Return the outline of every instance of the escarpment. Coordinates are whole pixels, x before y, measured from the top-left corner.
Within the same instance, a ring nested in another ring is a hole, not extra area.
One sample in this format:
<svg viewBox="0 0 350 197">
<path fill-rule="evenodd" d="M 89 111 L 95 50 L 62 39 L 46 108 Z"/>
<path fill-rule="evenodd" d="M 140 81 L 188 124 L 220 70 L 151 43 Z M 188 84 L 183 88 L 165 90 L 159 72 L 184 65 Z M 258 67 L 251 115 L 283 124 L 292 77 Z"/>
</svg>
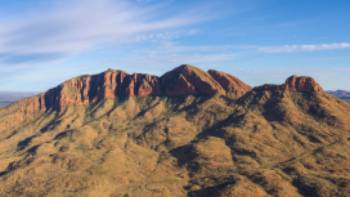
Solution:
<svg viewBox="0 0 350 197">
<path fill-rule="evenodd" d="M 145 97 L 149 96 L 170 97 L 201 96 L 209 97 L 215 95 L 224 96 L 234 99 L 238 99 L 247 94 L 255 94 L 262 91 L 273 92 L 300 92 L 316 94 L 324 92 L 321 86 L 311 77 L 290 76 L 283 85 L 271 85 L 267 84 L 252 88 L 241 80 L 227 73 L 214 70 L 205 71 L 190 65 L 182 65 L 159 77 L 154 75 L 139 73 L 129 74 L 123 71 L 108 69 L 107 71 L 94 75 L 85 75 L 68 80 L 44 93 L 17 102 L 16 105 L 23 114 L 29 114 L 38 112 L 55 111 L 59 111 L 67 107 L 77 105 L 88 105 L 97 103 L 106 100 L 124 100 L 133 97 Z"/>
<path fill-rule="evenodd" d="M 191 65 L 182 65 L 166 73 L 160 77 L 154 75 L 137 73 L 129 74 L 123 71 L 109 69 L 102 73 L 95 75 L 86 75 L 67 80 L 60 85 L 47 91 L 47 92 L 40 95 L 29 98 L 24 102 L 19 102 L 22 107 L 29 106 L 29 111 L 36 111 L 59 110 L 71 105 L 86 105 L 98 102 L 107 99 L 125 99 L 131 97 L 160 96 L 167 97 L 178 97 L 191 95 L 198 96 L 209 96 L 218 95 L 229 96 L 233 98 L 238 98 L 251 89 L 250 87 L 238 79 L 226 73 L 211 70 L 207 72 L 201 70 Z"/>
</svg>

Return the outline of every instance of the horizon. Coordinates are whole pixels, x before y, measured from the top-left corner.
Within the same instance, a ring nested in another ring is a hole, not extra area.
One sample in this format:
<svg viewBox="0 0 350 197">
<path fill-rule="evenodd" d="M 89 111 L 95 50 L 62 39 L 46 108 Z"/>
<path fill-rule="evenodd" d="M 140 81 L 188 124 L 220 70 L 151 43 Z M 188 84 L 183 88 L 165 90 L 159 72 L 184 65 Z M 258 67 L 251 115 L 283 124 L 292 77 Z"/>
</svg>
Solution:
<svg viewBox="0 0 350 197">
<path fill-rule="evenodd" d="M 350 71 L 349 59 L 350 45 L 350 28 L 344 19 L 350 16 L 349 10 L 350 5 L 338 0 L 331 3 L 324 1 L 311 1 L 259 0 L 247 2 L 240 0 L 225 0 L 218 2 L 196 0 L 183 2 L 168 0 L 164 1 L 154 0 L 112 0 L 92 1 L 76 0 L 50 1 L 35 0 L 23 1 L 0 0 L 0 20 L 2 25 L 0 29 L 0 92 L 43 92 L 58 85 L 64 81 L 76 76 L 100 73 L 110 68 L 124 70 L 129 73 L 139 72 L 160 75 L 183 63 L 192 64 L 204 70 L 213 69 L 230 73 L 252 86 L 258 86 L 266 83 L 281 84 L 291 75 L 304 75 L 313 77 L 326 90 L 349 90 L 350 79 L 348 75 Z"/>
</svg>

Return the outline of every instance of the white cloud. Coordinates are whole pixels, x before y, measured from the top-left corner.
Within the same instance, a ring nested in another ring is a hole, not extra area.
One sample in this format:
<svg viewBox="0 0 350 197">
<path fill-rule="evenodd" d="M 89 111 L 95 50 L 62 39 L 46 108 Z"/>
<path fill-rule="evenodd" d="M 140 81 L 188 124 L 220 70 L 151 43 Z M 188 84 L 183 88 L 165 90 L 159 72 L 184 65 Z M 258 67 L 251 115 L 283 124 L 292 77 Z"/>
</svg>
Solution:
<svg viewBox="0 0 350 197">
<path fill-rule="evenodd" d="M 188 29 L 184 30 L 176 30 L 170 31 L 160 32 L 145 34 L 140 35 L 129 39 L 126 39 L 123 41 L 131 43 L 136 42 L 157 42 L 165 40 L 171 40 L 186 36 L 193 36 L 199 33 L 199 30 L 195 29 Z"/>
<path fill-rule="evenodd" d="M 340 43 L 320 44 L 313 44 L 293 45 L 273 46 L 266 47 L 262 47 L 258 48 L 258 51 L 266 53 L 283 53 L 302 52 L 308 52 L 321 51 L 330 50 L 345 49 L 349 49 L 350 47 L 350 43 L 344 42 Z"/>
<path fill-rule="evenodd" d="M 191 25 L 205 19 L 199 15 L 184 13 L 173 13 L 173 16 L 162 12 L 162 5 L 138 6 L 125 0 L 101 0 L 97 1 L 83 0 L 64 0 L 57 2 L 53 6 L 44 8 L 40 7 L 33 10 L 16 18 L 7 17 L 1 21 L 0 36 L 0 61 L 8 63 L 19 63 L 29 61 L 46 61 L 50 59 L 60 58 L 79 53 L 84 52 L 97 47 L 112 45 L 114 43 L 129 39 L 132 37 L 141 37 L 145 34 L 161 35 L 161 31 L 169 31 L 181 27 Z"/>
</svg>

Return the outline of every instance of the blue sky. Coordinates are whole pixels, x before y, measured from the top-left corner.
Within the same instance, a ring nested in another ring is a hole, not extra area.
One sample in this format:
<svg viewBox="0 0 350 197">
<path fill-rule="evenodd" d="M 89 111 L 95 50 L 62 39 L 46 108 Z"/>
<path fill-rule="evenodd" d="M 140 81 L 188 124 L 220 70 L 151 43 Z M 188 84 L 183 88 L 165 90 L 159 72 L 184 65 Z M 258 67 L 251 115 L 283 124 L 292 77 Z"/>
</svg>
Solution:
<svg viewBox="0 0 350 197">
<path fill-rule="evenodd" d="M 316 78 L 325 89 L 350 89 L 350 26 L 348 22 L 350 18 L 350 3 L 346 0 L 224 0 L 217 1 L 207 0 L 45 0 L 0 0 L 0 91 L 43 91 L 77 75 L 98 73 L 110 68 L 124 70 L 130 72 L 146 72 L 160 75 L 176 66 L 185 63 L 193 64 L 205 70 L 211 68 L 228 72 L 240 78 L 252 86 L 260 85 L 264 83 L 281 83 L 291 74 L 308 75 Z"/>
</svg>

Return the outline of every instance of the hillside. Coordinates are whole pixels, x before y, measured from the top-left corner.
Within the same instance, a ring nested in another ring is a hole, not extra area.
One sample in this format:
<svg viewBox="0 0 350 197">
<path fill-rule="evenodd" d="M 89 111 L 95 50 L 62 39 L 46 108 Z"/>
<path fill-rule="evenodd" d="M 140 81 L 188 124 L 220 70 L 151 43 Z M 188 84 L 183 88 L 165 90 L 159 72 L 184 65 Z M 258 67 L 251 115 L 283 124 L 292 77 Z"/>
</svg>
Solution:
<svg viewBox="0 0 350 197">
<path fill-rule="evenodd" d="M 19 101 L 0 110 L 0 193 L 6 196 L 244 196 L 346 196 L 350 193 L 350 104 L 328 94 L 316 81 L 309 77 L 292 76 L 282 85 L 266 85 L 252 88 L 237 78 L 229 74 L 212 70 L 206 72 L 189 65 L 183 65 L 159 77 L 145 74 L 129 74 L 125 72 L 111 69 L 96 75 L 85 75 L 66 81 L 45 93 Z"/>
</svg>

